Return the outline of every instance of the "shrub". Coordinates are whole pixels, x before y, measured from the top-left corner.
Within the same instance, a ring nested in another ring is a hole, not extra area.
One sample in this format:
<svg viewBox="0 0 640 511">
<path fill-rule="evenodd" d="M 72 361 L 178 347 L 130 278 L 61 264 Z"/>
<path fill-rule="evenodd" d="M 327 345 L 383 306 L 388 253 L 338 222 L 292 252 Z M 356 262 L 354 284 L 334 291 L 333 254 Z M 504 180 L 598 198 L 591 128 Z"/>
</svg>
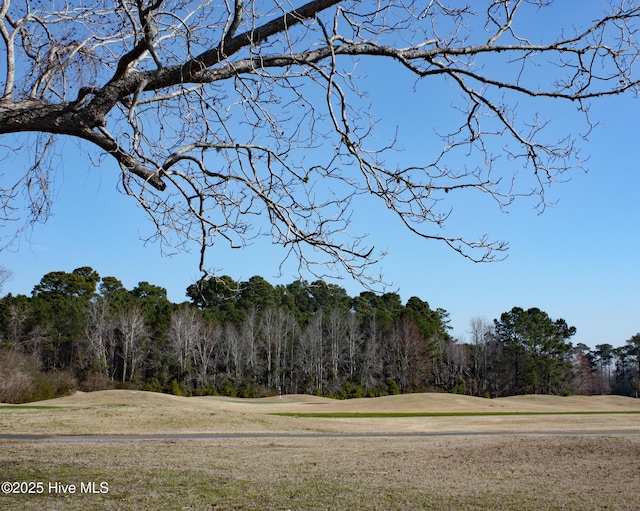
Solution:
<svg viewBox="0 0 640 511">
<path fill-rule="evenodd" d="M 338 399 L 345 399 L 360 398 L 364 396 L 362 388 L 359 384 L 355 384 L 349 380 L 345 379 L 338 395 Z"/>
<path fill-rule="evenodd" d="M 39 372 L 38 363 L 34 357 L 14 351 L 5 351 L 0 356 L 0 402 L 16 403 L 44 400 L 67 395 L 75 391 L 77 387 L 76 379 L 69 373 L 65 371 Z"/>
<path fill-rule="evenodd" d="M 156 392 L 161 393 L 165 391 L 165 388 L 161 382 L 155 377 L 150 377 L 145 383 L 143 387 L 143 391 Z"/>
<path fill-rule="evenodd" d="M 89 392 L 112 389 L 114 386 L 113 381 L 111 380 L 101 372 L 89 373 L 84 380 L 80 383 L 79 387 L 81 391 L 85 392 Z"/>
<path fill-rule="evenodd" d="M 399 388 L 395 380 L 390 380 L 388 383 L 389 394 L 392 395 L 398 395 L 401 393 Z"/>
<path fill-rule="evenodd" d="M 238 390 L 238 396 L 242 398 L 253 398 L 257 397 L 257 392 L 256 387 L 253 381 L 246 379 L 242 381 Z"/>
<path fill-rule="evenodd" d="M 34 389 L 29 401 L 38 401 L 51 399 L 71 394 L 77 389 L 77 383 L 74 377 L 66 371 L 53 371 L 49 372 L 37 372 L 33 375 Z"/>
<path fill-rule="evenodd" d="M 380 397 L 388 395 L 388 391 L 381 389 L 377 387 L 373 387 L 368 391 L 367 396 L 372 398 L 376 397 Z"/>
<path fill-rule="evenodd" d="M 219 390 L 221 395 L 231 397 L 237 397 L 237 393 L 235 388 L 230 380 L 225 380 L 223 384 L 220 386 L 220 390 Z"/>
<path fill-rule="evenodd" d="M 0 354 L 0 402 L 11 403 L 16 404 L 28 401 L 33 394 L 34 390 L 34 384 L 31 372 L 27 366 L 35 364 L 28 357 L 20 353 L 12 351 L 8 351 Z"/>
<path fill-rule="evenodd" d="M 183 390 L 181 386 L 177 381 L 176 379 L 173 379 L 170 385 L 170 393 L 177 396 L 184 396 L 184 394 Z"/>
<path fill-rule="evenodd" d="M 451 391 L 452 394 L 456 394 L 467 395 L 469 392 L 465 381 L 461 379 L 459 379 L 457 384 Z"/>
</svg>

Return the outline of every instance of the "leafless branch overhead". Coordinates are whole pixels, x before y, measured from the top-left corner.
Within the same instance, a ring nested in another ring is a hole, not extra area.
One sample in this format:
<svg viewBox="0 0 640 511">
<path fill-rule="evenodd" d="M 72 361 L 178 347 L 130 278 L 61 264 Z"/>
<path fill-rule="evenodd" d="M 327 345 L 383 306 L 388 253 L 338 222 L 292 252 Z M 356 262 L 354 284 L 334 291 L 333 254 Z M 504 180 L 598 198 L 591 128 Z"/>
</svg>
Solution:
<svg viewBox="0 0 640 511">
<path fill-rule="evenodd" d="M 588 19 L 580 12 L 557 30 L 547 26 L 548 13 L 567 12 L 553 1 L 497 0 L 462 4 L 452 1 L 406 2 L 314 0 L 302 5 L 288 1 L 209 0 L 25 1 L 1 0 L 0 11 L 1 58 L 0 134 L 41 133 L 36 146 L 22 147 L 35 163 L 20 173 L 4 168 L 0 189 L 0 221 L 11 231 L 22 197 L 32 198 L 26 222 L 46 220 L 53 175 L 48 149 L 61 135 L 80 139 L 90 154 L 109 154 L 119 165 L 123 190 L 137 200 L 154 222 L 158 237 L 171 244 L 198 244 L 204 270 L 208 250 L 219 241 L 240 247 L 265 234 L 300 262 L 301 271 L 332 272 L 336 265 L 365 283 L 375 281 L 369 269 L 382 255 L 350 226 L 358 202 L 375 200 L 418 237 L 440 241 L 472 260 L 489 261 L 501 258 L 507 244 L 481 234 L 476 238 L 449 233 L 456 197 L 472 194 L 490 197 L 503 209 L 519 196 L 536 195 L 543 210 L 549 185 L 583 163 L 575 135 L 548 136 L 553 115 L 548 102 L 573 104 L 590 130 L 589 103 L 607 96 L 637 92 L 638 24 L 640 4 L 627 0 L 614 1 Z M 375 117 L 376 104 L 367 105 L 367 92 L 386 85 L 392 95 L 394 80 L 415 80 L 414 102 L 450 102 L 450 119 L 434 119 L 429 129 L 439 134 L 441 147 L 425 146 L 410 165 L 397 156 L 401 140 L 376 138 L 384 119 Z M 388 73 L 388 84 L 372 84 L 360 69 L 373 63 Z M 16 138 L 2 137 L 2 151 L 13 152 Z M 446 84 L 447 98 L 433 97 L 431 91 Z M 543 113 L 529 111 L 537 103 Z"/>
</svg>

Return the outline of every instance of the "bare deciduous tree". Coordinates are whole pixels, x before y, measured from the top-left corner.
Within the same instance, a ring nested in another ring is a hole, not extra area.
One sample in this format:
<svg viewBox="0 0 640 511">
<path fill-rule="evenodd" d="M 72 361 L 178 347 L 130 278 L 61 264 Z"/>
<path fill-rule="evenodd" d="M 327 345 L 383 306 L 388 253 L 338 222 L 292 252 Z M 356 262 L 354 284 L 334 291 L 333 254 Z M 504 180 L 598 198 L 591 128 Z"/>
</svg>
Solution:
<svg viewBox="0 0 640 511">
<path fill-rule="evenodd" d="M 0 266 L 0 292 L 1 294 L 5 283 L 11 279 L 13 275 L 11 271 L 4 267 Z"/>
<path fill-rule="evenodd" d="M 243 374 L 243 370 L 246 366 L 246 360 L 247 354 L 245 350 L 246 346 L 243 342 L 243 339 L 237 326 L 231 322 L 227 322 L 224 326 L 224 339 L 226 346 L 227 357 L 229 361 L 226 368 L 226 372 L 232 379 L 235 384 L 239 384 L 242 380 Z"/>
<path fill-rule="evenodd" d="M 388 377 L 394 380 L 401 390 L 405 391 L 413 387 L 419 388 L 424 385 L 426 370 L 423 363 L 426 359 L 426 343 L 420 336 L 418 328 L 408 318 L 400 318 L 395 324 L 386 341 L 385 354 Z"/>
<path fill-rule="evenodd" d="M 361 367 L 361 378 L 360 385 L 364 391 L 368 391 L 372 389 L 376 386 L 377 382 L 383 380 L 384 365 L 383 360 L 383 342 L 379 326 L 379 321 L 375 309 L 368 319 L 368 323 L 366 327 L 366 332 L 363 339 L 363 351 Z"/>
<path fill-rule="evenodd" d="M 88 349 L 84 350 L 85 364 L 88 365 L 94 364 L 96 369 L 105 376 L 109 376 L 114 363 L 115 341 L 113 334 L 113 322 L 110 314 L 109 305 L 109 300 L 103 296 L 89 302 L 86 309 L 86 317 L 85 338 Z"/>
<path fill-rule="evenodd" d="M 222 334 L 222 328 L 217 323 L 206 323 L 203 318 L 200 318 L 201 327 L 194 344 L 193 362 L 196 373 L 196 383 L 202 387 L 208 384 L 208 376 L 210 368 L 215 366 L 215 352 L 220 346 Z"/>
<path fill-rule="evenodd" d="M 257 321 L 256 316 L 257 316 L 255 308 L 251 308 L 247 312 L 240 326 L 240 341 L 242 345 L 242 350 L 246 355 L 246 363 L 250 378 L 253 379 L 257 376 L 258 356 L 257 352 L 258 350 L 256 340 L 257 334 L 256 323 Z"/>
<path fill-rule="evenodd" d="M 324 376 L 324 367 L 325 359 L 324 355 L 322 319 L 322 311 L 317 311 L 310 319 L 307 325 L 301 331 L 298 348 L 296 352 L 295 366 L 300 369 L 298 371 L 299 384 L 304 390 L 305 393 L 310 393 L 323 392 Z"/>
<path fill-rule="evenodd" d="M 474 395 L 483 395 L 490 391 L 488 378 L 489 376 L 489 365 L 490 351 L 492 347 L 491 342 L 494 338 L 493 324 L 487 320 L 479 317 L 474 317 L 469 321 L 469 325 L 471 337 L 471 343 L 473 370 L 473 387 L 472 391 Z"/>
<path fill-rule="evenodd" d="M 194 307 L 189 306 L 185 306 L 173 311 L 172 310 L 168 336 L 172 354 L 175 358 L 180 369 L 180 377 L 186 377 L 192 360 L 194 356 L 194 347 L 196 340 L 201 334 L 203 323 L 200 319 L 198 310 Z"/>
<path fill-rule="evenodd" d="M 340 379 L 340 375 L 345 356 L 346 346 L 347 313 L 335 308 L 331 308 L 326 315 L 325 325 L 325 329 L 329 352 L 329 364 L 330 390 L 335 392 L 339 389 L 342 383 Z"/>
<path fill-rule="evenodd" d="M 260 319 L 259 326 L 266 377 L 265 379 L 269 387 L 281 390 L 284 376 L 282 373 L 282 369 L 287 367 L 286 359 L 289 353 L 287 349 L 293 342 L 292 338 L 296 331 L 296 321 L 292 314 L 284 308 L 267 307 L 262 313 Z"/>
<path fill-rule="evenodd" d="M 639 5 L 630 0 L 581 4 L 575 14 L 598 5 L 593 21 L 566 19 L 565 27 L 551 35 L 544 13 L 554 10 L 553 0 L 492 0 L 465 4 L 448 0 L 389 2 L 385 1 L 313 0 L 301 6 L 292 1 L 122 0 L 0 2 L 0 26 L 3 82 L 0 86 L 0 132 L 5 159 L 18 150 L 29 154 L 31 163 L 21 176 L 11 172 L 0 186 L 0 216 L 5 224 L 20 214 L 19 201 L 26 198 L 28 222 L 45 220 L 52 200 L 54 142 L 64 136 L 76 138 L 97 163 L 107 154 L 120 164 L 122 191 L 135 198 L 153 220 L 159 240 L 177 245 L 194 242 L 200 247 L 203 270 L 207 248 L 221 241 L 240 247 L 264 233 L 317 276 L 326 271 L 326 264 L 340 266 L 364 282 L 371 282 L 371 266 L 381 254 L 348 228 L 355 203 L 362 195 L 378 200 L 418 236 L 438 240 L 474 260 L 494 260 L 507 246 L 502 242 L 448 234 L 443 228 L 451 213 L 451 193 L 475 192 L 493 198 L 501 208 L 520 195 L 537 195 L 544 209 L 547 186 L 569 169 L 582 165 L 575 136 L 550 137 L 547 118 L 518 106 L 529 98 L 548 108 L 548 99 L 574 104 L 590 130 L 589 100 L 639 89 L 637 75 Z M 378 139 L 375 112 L 367 103 L 368 77 L 359 75 L 358 64 L 374 61 L 394 79 L 415 79 L 416 102 L 453 102 L 446 128 L 432 123 L 443 142 L 438 150 L 423 148 L 411 164 L 397 157 L 395 140 Z M 430 97 L 429 84 L 445 80 L 452 97 Z M 14 134 L 35 133 L 29 144 Z"/>
<path fill-rule="evenodd" d="M 24 347 L 22 345 L 26 336 L 26 326 L 29 315 L 29 310 L 26 303 L 12 303 L 7 307 L 4 320 L 6 325 L 5 330 L 6 340 L 12 349 L 19 349 Z"/>
<path fill-rule="evenodd" d="M 145 352 L 143 348 L 143 343 L 147 337 L 147 329 L 145 322 L 143 311 L 136 305 L 131 305 L 117 314 L 115 320 L 115 327 L 120 339 L 120 346 L 122 362 L 122 382 L 133 381 L 137 370 L 144 357 Z"/>
<path fill-rule="evenodd" d="M 361 349 L 362 339 L 362 334 L 360 330 L 360 320 L 356 312 L 350 311 L 346 318 L 346 332 L 347 356 L 348 376 L 349 380 L 353 380 L 359 365 L 358 355 Z"/>
</svg>

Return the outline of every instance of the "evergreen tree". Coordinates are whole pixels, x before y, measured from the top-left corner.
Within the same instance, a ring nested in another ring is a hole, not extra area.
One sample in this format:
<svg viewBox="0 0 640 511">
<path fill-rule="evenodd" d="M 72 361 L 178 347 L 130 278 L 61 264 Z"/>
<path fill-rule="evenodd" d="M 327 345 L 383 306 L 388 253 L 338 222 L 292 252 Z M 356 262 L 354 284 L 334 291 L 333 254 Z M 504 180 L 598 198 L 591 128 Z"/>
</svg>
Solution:
<svg viewBox="0 0 640 511">
<path fill-rule="evenodd" d="M 495 320 L 496 333 L 504 349 L 504 361 L 511 366 L 511 393 L 516 394 L 532 393 L 559 394 L 568 387 L 572 371 L 570 357 L 574 349 L 568 339 L 576 333 L 575 327 L 569 327 L 565 320 L 559 319 L 554 321 L 544 312 L 537 308 L 523 309 L 515 306 L 511 311 L 502 314 L 499 321 Z"/>
</svg>

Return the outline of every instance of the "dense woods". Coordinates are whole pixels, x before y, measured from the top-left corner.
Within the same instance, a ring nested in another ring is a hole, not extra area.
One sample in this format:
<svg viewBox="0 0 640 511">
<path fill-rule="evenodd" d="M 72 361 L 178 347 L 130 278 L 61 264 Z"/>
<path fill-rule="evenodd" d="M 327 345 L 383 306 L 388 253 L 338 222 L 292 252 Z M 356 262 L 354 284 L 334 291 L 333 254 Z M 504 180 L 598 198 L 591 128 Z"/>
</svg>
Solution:
<svg viewBox="0 0 640 511">
<path fill-rule="evenodd" d="M 276 287 L 258 275 L 240 283 L 227 276 L 188 286 L 186 303 L 171 304 L 163 288 L 145 281 L 128 290 L 116 277 L 101 277 L 89 266 L 69 272 L 58 271 L 45 274 L 29 296 L 9 294 L 0 300 L 0 402 L 21 402 L 52 397 L 78 389 L 135 388 L 185 395 L 218 394 L 251 397 L 281 393 L 311 393 L 341 398 L 375 396 L 404 392 L 439 391 L 491 397 L 531 393 L 564 394 L 593 394 L 614 393 L 637 396 L 640 385 L 640 333 L 616 348 L 606 342 L 591 348 L 569 341 L 577 331 L 563 319 L 553 319 L 540 309 L 513 308 L 491 323 L 477 318 L 470 321 L 470 340 L 464 341 L 451 337 L 447 312 L 413 296 L 403 304 L 398 294 L 363 292 L 353 297 L 335 283 L 297 281 Z"/>
<path fill-rule="evenodd" d="M 178 250 L 197 250 L 200 270 L 206 275 L 217 246 L 245 247 L 259 237 L 279 246 L 299 265 L 301 275 L 346 275 L 369 287 L 381 284 L 376 268 L 384 253 L 357 227 L 360 208 L 397 219 L 409 232 L 476 261 L 501 260 L 509 243 L 469 229 L 463 204 L 487 202 L 501 211 L 528 196 L 540 213 L 548 206 L 548 189 L 587 161 L 580 146 L 600 120 L 591 117 L 591 102 L 640 92 L 638 26 L 640 7 L 634 2 L 583 2 L 580 9 L 567 10 L 566 3 L 549 1 L 429 2 L 365 2 L 338 0 L 295 2 L 167 2 L 162 0 L 57 2 L 3 1 L 1 10 L 0 157 L 6 169 L 0 192 L 0 250 L 51 215 L 64 167 L 77 177 L 109 160 L 120 190 L 138 205 L 154 226 L 150 237 Z M 224 276 L 187 289 L 187 302 L 171 304 L 164 289 L 147 281 L 127 290 L 117 278 L 86 268 L 45 274 L 30 295 L 0 298 L 0 400 L 15 402 L 50 397 L 78 388 L 86 390 L 122 386 L 186 394 L 260 395 L 294 391 L 344 397 L 428 390 L 495 396 L 529 393 L 618 393 L 638 395 L 640 334 L 619 347 L 572 345 L 575 328 L 541 310 L 514 308 L 493 321 L 473 320 L 470 341 L 452 338 L 446 312 L 415 296 L 403 303 L 397 293 L 348 295 L 343 288 L 320 281 L 274 286 L 258 275 L 243 283 Z M 62 157 L 62 140 L 75 140 L 91 166 Z M 379 77 L 393 83 L 397 107 L 388 105 L 389 87 Z M 407 114 L 395 119 L 386 108 Z"/>
</svg>

